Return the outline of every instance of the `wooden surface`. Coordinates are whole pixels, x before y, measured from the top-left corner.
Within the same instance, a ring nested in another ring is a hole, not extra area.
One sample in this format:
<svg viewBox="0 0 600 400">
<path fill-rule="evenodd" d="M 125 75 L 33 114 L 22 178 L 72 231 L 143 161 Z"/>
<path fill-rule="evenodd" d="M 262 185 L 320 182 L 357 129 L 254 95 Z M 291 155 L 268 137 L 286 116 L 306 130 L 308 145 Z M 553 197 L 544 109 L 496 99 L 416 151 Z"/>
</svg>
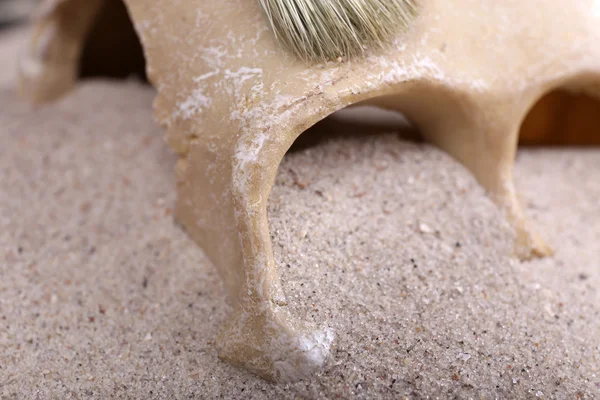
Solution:
<svg viewBox="0 0 600 400">
<path fill-rule="evenodd" d="M 580 146 L 586 145 L 600 146 L 600 100 L 581 94 L 574 94 L 561 91 L 556 91 L 548 94 L 535 105 L 526 118 L 522 126 L 520 137 L 520 145 Z"/>
</svg>

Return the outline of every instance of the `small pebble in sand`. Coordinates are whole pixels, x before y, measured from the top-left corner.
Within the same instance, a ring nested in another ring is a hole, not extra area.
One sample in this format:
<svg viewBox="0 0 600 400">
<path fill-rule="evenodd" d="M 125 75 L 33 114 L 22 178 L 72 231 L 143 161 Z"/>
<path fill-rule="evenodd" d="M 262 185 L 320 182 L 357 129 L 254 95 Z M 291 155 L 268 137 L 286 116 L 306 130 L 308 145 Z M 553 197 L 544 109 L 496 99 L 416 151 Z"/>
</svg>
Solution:
<svg viewBox="0 0 600 400">
<path fill-rule="evenodd" d="M 579 279 L 582 280 L 587 280 L 589 277 L 590 276 L 584 273 L 580 273 L 578 276 Z"/>
<path fill-rule="evenodd" d="M 433 233 L 434 231 L 430 226 L 424 223 L 419 223 L 419 231 L 422 233 Z"/>
</svg>

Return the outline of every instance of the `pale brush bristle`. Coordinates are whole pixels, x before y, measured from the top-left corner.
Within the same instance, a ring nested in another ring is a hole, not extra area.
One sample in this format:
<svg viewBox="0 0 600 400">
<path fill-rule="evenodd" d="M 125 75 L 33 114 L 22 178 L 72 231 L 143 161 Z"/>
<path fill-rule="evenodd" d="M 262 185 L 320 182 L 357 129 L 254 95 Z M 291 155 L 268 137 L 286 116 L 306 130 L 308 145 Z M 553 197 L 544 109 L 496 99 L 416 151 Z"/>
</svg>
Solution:
<svg viewBox="0 0 600 400">
<path fill-rule="evenodd" d="M 259 0 L 263 8 L 277 40 L 297 56 L 306 61 L 322 61 L 336 59 L 340 57 L 347 59 L 362 55 L 367 48 L 378 48 L 386 44 L 396 35 L 406 29 L 417 13 L 416 0 Z"/>
</svg>

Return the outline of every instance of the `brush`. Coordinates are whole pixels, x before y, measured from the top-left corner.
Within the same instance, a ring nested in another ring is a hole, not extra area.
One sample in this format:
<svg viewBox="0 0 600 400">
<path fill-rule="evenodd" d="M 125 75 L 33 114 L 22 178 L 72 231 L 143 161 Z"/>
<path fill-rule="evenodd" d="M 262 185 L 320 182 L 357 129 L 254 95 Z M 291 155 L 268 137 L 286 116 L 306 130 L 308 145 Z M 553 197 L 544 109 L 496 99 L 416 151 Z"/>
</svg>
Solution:
<svg viewBox="0 0 600 400">
<path fill-rule="evenodd" d="M 380 48 L 391 41 L 393 37 L 406 29 L 417 14 L 416 0 L 259 0 L 277 41 L 302 60 L 309 62 L 319 62 L 337 59 L 349 59 L 363 55 L 368 48 Z"/>
</svg>

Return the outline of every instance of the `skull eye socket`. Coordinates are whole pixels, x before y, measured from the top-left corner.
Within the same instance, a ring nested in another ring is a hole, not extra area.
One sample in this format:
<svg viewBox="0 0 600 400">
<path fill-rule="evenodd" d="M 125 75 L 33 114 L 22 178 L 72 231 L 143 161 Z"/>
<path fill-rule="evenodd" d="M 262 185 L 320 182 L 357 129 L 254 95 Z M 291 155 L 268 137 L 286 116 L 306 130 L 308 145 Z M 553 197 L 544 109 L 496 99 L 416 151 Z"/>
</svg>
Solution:
<svg viewBox="0 0 600 400">
<path fill-rule="evenodd" d="M 127 78 L 133 76 L 147 82 L 145 68 L 146 64 L 142 47 L 126 8 L 122 0 L 106 0 L 101 11 L 87 36 L 81 57 L 79 72 L 79 78 L 107 77 L 118 78 Z"/>
</svg>

